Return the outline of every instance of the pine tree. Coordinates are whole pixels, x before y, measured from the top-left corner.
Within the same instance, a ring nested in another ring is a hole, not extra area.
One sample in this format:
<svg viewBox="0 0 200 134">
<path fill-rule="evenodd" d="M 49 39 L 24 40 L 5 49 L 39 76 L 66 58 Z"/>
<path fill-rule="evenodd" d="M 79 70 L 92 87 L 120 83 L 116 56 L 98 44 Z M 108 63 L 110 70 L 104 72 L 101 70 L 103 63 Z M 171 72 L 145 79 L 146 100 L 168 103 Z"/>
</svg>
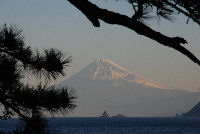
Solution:
<svg viewBox="0 0 200 134">
<path fill-rule="evenodd" d="M 55 80 L 60 77 L 65 75 L 64 70 L 71 63 L 72 59 L 71 57 L 65 57 L 62 52 L 58 50 L 53 48 L 46 50 L 42 52 L 37 51 L 33 51 L 30 46 L 26 46 L 24 40 L 23 34 L 21 29 L 16 26 L 7 26 L 5 23 L 0 29 L 0 97 L 0 105 L 2 112 L 0 116 L 0 119 L 7 119 L 17 115 L 18 117 L 26 123 L 23 133 L 28 134 L 39 134 L 44 132 L 47 123 L 43 115 L 44 112 L 50 112 L 52 115 L 58 112 L 65 113 L 72 110 L 77 106 L 73 103 L 76 98 L 74 90 L 68 89 L 67 87 L 59 88 L 53 87 L 48 87 L 48 84 L 37 84 L 39 85 L 23 84 L 22 79 L 28 74 L 37 78 L 38 79 L 43 78 L 49 81 Z"/>
</svg>

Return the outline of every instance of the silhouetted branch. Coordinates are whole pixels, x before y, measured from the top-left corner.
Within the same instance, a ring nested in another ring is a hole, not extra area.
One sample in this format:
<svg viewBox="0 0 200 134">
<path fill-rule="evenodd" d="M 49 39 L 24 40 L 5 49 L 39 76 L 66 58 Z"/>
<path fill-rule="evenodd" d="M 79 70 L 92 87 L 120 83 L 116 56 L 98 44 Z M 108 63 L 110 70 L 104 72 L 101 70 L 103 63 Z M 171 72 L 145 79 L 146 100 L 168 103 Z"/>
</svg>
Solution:
<svg viewBox="0 0 200 134">
<path fill-rule="evenodd" d="M 1 103 L 6 106 L 10 107 L 13 111 L 17 113 L 17 115 L 25 121 L 29 119 L 30 118 L 26 116 L 21 113 L 19 109 L 18 109 L 10 103 L 4 100 L 0 100 Z"/>
<path fill-rule="evenodd" d="M 200 65 L 200 62 L 192 53 L 182 46 L 180 45 L 182 44 L 186 44 L 187 42 L 184 38 L 178 37 L 169 37 L 163 34 L 152 29 L 141 22 L 133 19 L 127 16 L 100 8 L 87 0 L 67 0 L 76 7 L 83 13 L 86 15 L 86 16 L 92 23 L 95 27 L 100 27 L 100 23 L 99 20 L 101 20 L 109 24 L 116 24 L 127 27 L 128 28 L 133 30 L 137 33 L 141 35 L 143 35 L 156 41 L 165 46 L 167 46 L 173 48 L 190 58 L 191 60 L 199 65 Z"/>
</svg>

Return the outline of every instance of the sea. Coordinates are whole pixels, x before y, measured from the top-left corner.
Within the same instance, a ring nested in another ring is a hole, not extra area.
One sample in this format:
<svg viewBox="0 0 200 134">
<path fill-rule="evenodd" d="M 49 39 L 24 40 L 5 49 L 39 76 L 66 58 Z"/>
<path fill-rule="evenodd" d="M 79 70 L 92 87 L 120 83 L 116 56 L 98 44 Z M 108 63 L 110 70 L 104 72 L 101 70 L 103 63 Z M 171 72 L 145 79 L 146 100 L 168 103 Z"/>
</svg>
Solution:
<svg viewBox="0 0 200 134">
<path fill-rule="evenodd" d="M 58 134 L 200 134 L 200 118 L 184 118 L 182 117 L 164 118 L 159 117 L 153 118 L 154 117 L 134 118 L 124 118 L 110 117 L 111 118 L 104 117 L 61 117 L 57 118 L 56 117 L 52 118 L 47 118 L 48 122 L 49 120 L 49 125 L 48 130 L 52 132 L 56 132 Z M 4 121 L 0 120 L 0 131 L 8 132 L 13 130 L 14 129 L 18 126 L 20 122 L 19 119 L 10 119 Z"/>
</svg>

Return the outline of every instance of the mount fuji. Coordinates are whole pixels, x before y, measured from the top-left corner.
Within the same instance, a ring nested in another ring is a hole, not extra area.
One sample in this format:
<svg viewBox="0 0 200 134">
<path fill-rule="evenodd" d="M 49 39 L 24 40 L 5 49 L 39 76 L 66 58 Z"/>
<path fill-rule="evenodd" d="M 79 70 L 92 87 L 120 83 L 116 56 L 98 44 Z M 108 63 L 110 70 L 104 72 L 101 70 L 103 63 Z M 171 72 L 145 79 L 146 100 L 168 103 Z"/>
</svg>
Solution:
<svg viewBox="0 0 200 134">
<path fill-rule="evenodd" d="M 127 116 L 141 117 L 170 116 L 174 116 L 189 110 L 191 108 L 198 102 L 200 101 L 200 93 L 196 92 L 191 92 L 177 89 L 169 88 L 165 87 L 160 84 L 136 75 L 127 70 L 108 59 L 101 59 L 93 62 L 79 72 L 56 85 L 62 87 L 64 86 L 71 87 L 77 91 L 78 98 L 76 103 L 77 107 L 72 116 L 79 116 L 88 117 L 101 115 L 102 111 L 106 110 L 113 115 L 121 113 Z"/>
</svg>

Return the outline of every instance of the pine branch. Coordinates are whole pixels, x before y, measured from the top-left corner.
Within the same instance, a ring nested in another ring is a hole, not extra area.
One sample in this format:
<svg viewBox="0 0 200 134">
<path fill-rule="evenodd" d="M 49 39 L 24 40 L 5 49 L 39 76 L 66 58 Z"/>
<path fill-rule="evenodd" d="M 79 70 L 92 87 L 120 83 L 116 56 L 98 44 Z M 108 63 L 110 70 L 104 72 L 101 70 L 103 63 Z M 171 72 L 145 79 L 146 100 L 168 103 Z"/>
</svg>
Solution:
<svg viewBox="0 0 200 134">
<path fill-rule="evenodd" d="M 123 26 L 133 30 L 137 33 L 141 35 L 143 35 L 151 39 L 156 41 L 165 46 L 171 47 L 185 55 L 194 62 L 200 65 L 200 62 L 192 53 L 182 46 L 180 45 L 188 42 L 183 38 L 179 37 L 169 37 L 163 34 L 152 29 L 144 24 L 125 15 L 121 15 L 121 14 L 106 10 L 98 7 L 94 4 L 90 2 L 87 0 L 68 0 L 71 4 L 78 8 L 81 12 L 89 18 L 92 14 L 95 16 L 92 20 L 90 18 L 89 20 L 93 22 L 93 21 L 97 21 L 101 20 L 109 24 L 115 24 Z M 98 27 L 100 26 L 99 24 Z"/>
<path fill-rule="evenodd" d="M 25 121 L 26 121 L 30 118 L 28 117 L 27 117 L 21 113 L 19 109 L 18 109 L 10 103 L 6 101 L 1 99 L 0 102 L 4 105 L 11 108 L 16 114 L 17 112 L 17 115 L 23 119 Z"/>
<path fill-rule="evenodd" d="M 175 4 L 171 2 L 170 2 L 167 0 L 162 0 L 167 4 L 171 6 L 171 7 L 175 9 L 179 12 L 190 18 L 195 22 L 200 25 L 200 20 L 197 19 L 192 15 L 182 9 L 177 6 L 177 4 Z"/>
<path fill-rule="evenodd" d="M 18 60 L 16 61 L 21 61 L 22 65 L 23 65 L 24 69 L 28 69 L 37 75 L 39 74 L 43 74 L 48 78 L 50 79 L 51 77 L 55 79 L 59 77 L 60 75 L 64 75 L 63 69 L 67 66 L 69 66 L 69 64 L 72 60 L 71 56 L 70 56 L 66 58 L 62 52 L 57 49 L 52 48 L 44 51 L 43 53 L 38 52 L 38 54 L 36 51 L 36 54 L 32 51 L 30 47 L 26 47 L 23 40 L 22 31 L 16 27 L 12 26 L 7 28 L 6 23 L 1 30 L 0 28 L 0 53 L 3 53 L 12 58 Z"/>
</svg>

